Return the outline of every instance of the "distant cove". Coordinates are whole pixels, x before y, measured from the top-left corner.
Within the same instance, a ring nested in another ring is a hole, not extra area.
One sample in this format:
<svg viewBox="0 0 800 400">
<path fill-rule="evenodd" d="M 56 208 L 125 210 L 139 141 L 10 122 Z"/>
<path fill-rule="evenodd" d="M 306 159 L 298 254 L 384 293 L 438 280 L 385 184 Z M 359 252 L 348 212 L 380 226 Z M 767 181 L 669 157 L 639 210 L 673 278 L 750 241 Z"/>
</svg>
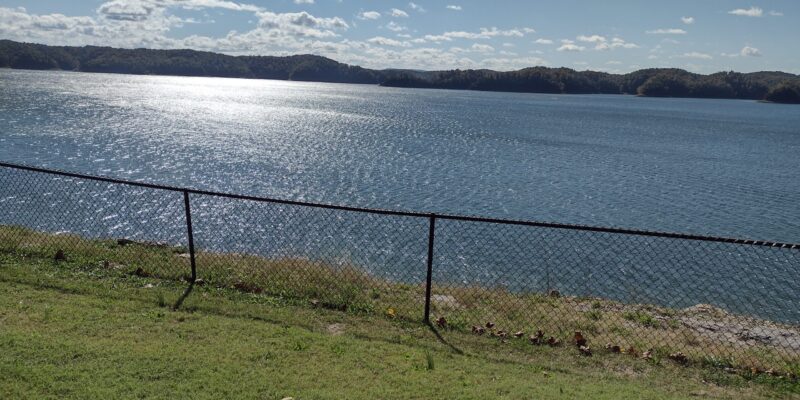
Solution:
<svg viewBox="0 0 800 400">
<path fill-rule="evenodd" d="M 282 57 L 268 56 L 235 56 L 191 50 L 122 49 L 91 46 L 78 47 L 54 46 L 0 40 L 0 68 L 55 70 L 153 75 L 224 77 L 343 83 L 376 84 L 393 87 L 446 89 L 559 94 L 633 94 L 652 97 L 711 98 L 761 100 L 780 103 L 800 104 L 800 76 L 784 72 L 766 71 L 749 73 L 725 72 L 703 75 L 672 68 L 644 69 L 625 74 L 614 74 L 592 71 L 577 71 L 567 68 L 530 67 L 515 71 L 502 72 L 482 69 L 478 70 L 424 71 L 395 69 L 375 70 L 344 64 L 324 57 L 312 55 L 299 55 Z"/>
</svg>

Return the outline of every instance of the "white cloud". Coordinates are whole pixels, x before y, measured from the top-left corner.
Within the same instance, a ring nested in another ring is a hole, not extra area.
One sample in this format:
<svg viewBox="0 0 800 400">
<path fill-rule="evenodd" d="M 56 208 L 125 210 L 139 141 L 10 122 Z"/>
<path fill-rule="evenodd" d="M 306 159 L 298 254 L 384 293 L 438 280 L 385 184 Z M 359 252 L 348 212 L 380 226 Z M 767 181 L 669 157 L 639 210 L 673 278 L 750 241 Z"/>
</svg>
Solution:
<svg viewBox="0 0 800 400">
<path fill-rule="evenodd" d="M 678 58 L 682 58 L 701 59 L 710 60 L 714 58 L 711 55 L 703 53 L 697 52 L 690 52 L 686 53 L 682 53 L 684 54 L 677 56 Z"/>
<path fill-rule="evenodd" d="M 462 7 L 458 5 L 448 5 L 445 7 L 449 10 L 460 11 L 462 10 Z"/>
<path fill-rule="evenodd" d="M 411 47 L 411 44 L 405 41 L 400 41 L 388 38 L 378 36 L 367 40 L 367 42 L 384 46 L 403 47 Z"/>
<path fill-rule="evenodd" d="M 374 11 L 366 11 L 359 13 L 357 17 L 360 19 L 365 20 L 374 20 L 380 18 L 381 16 L 380 12 Z"/>
<path fill-rule="evenodd" d="M 755 17 L 763 17 L 763 9 L 753 6 L 748 9 L 741 8 L 732 10 L 727 13 L 738 16 Z"/>
<path fill-rule="evenodd" d="M 537 44 L 550 45 L 554 43 L 553 40 L 541 38 L 538 39 L 533 42 Z"/>
<path fill-rule="evenodd" d="M 328 18 L 316 17 L 304 11 L 297 13 L 284 13 L 280 14 L 267 11 L 261 11 L 255 13 L 259 20 L 258 26 L 262 29 L 267 30 L 271 30 L 275 35 L 284 34 L 289 34 L 293 36 L 321 38 L 339 36 L 333 31 L 338 30 L 345 30 L 349 28 L 348 24 L 341 18 L 337 17 Z"/>
<path fill-rule="evenodd" d="M 394 21 L 390 21 L 385 27 L 390 30 L 394 32 L 399 32 L 407 30 L 407 27 L 404 26 L 396 23 Z"/>
<path fill-rule="evenodd" d="M 392 8 L 390 11 L 390 15 L 393 17 L 407 17 L 410 15 L 404 11 L 396 8 Z"/>
<path fill-rule="evenodd" d="M 602 36 L 598 35 L 593 35 L 589 36 L 583 35 L 581 35 L 577 37 L 577 41 L 593 43 L 604 42 L 606 41 L 606 38 Z"/>
<path fill-rule="evenodd" d="M 660 29 L 650 30 L 646 31 L 646 34 L 663 34 L 678 35 L 682 35 L 687 33 L 685 30 L 676 28 L 670 28 L 668 29 Z"/>
<path fill-rule="evenodd" d="M 537 57 L 526 57 L 520 58 L 517 57 L 513 58 L 486 58 L 479 61 L 480 68 L 487 68 L 499 71 L 519 70 L 519 69 L 536 66 L 543 66 L 548 64 L 544 59 Z"/>
<path fill-rule="evenodd" d="M 491 52 L 495 50 L 492 46 L 484 44 L 480 44 L 476 43 L 470 47 L 472 51 L 481 52 Z"/>
<path fill-rule="evenodd" d="M 746 46 L 741 49 L 740 54 L 741 56 L 746 57 L 759 57 L 762 55 L 759 49 L 753 47 L 747 46 Z"/>
<path fill-rule="evenodd" d="M 424 8 L 417 4 L 413 2 L 409 2 L 409 6 L 411 9 L 421 13 L 427 12 L 426 11 Z"/>
<path fill-rule="evenodd" d="M 238 11 L 252 12 L 263 11 L 264 8 L 254 5 L 241 3 L 237 3 L 233 1 L 223 0 L 121 0 L 134 3 L 139 2 L 149 3 L 163 8 L 174 7 L 179 7 L 187 9 L 196 10 L 210 8 L 217 8 Z"/>
<path fill-rule="evenodd" d="M 621 38 L 615 37 L 609 42 L 605 41 L 598 42 L 595 46 L 595 50 L 613 50 L 619 48 L 628 49 L 632 49 L 639 48 L 638 44 L 627 42 Z"/>
<path fill-rule="evenodd" d="M 683 16 L 685 17 L 681 17 L 681 20 L 684 24 L 689 25 L 693 24 L 695 22 L 695 18 L 693 17 L 689 17 Z"/>
<path fill-rule="evenodd" d="M 145 21 L 159 8 L 150 3 L 138 1 L 133 2 L 124 0 L 113 0 L 100 5 L 96 12 L 103 17 L 111 20 L 128 21 Z"/>
<path fill-rule="evenodd" d="M 524 37 L 526 33 L 536 32 L 533 29 L 529 28 L 502 30 L 495 27 L 490 28 L 480 28 L 479 32 L 455 31 L 444 32 L 440 35 L 426 35 L 422 38 L 427 41 L 436 42 L 450 41 L 454 39 L 468 39 L 472 40 L 477 39 L 490 39 L 496 37 Z"/>
<path fill-rule="evenodd" d="M 313 4 L 316 2 L 313 0 L 294 0 L 294 3 L 297 4 Z"/>
<path fill-rule="evenodd" d="M 626 42 L 623 38 L 615 37 L 610 41 L 605 37 L 597 34 L 589 36 L 585 35 L 581 35 L 576 38 L 579 42 L 592 43 L 595 45 L 594 49 L 599 51 L 612 50 L 620 48 L 629 49 L 638 48 L 639 46 L 633 43 Z"/>
<path fill-rule="evenodd" d="M 508 48 L 512 48 L 516 46 L 512 43 L 504 42 L 506 43 L 502 43 L 502 46 Z"/>
<path fill-rule="evenodd" d="M 772 9 L 769 13 L 770 16 L 783 16 L 785 15 L 781 12 L 773 10 Z"/>
<path fill-rule="evenodd" d="M 557 51 L 562 52 L 580 52 L 585 50 L 586 48 L 582 46 L 576 45 L 574 41 L 566 39 L 561 40 L 562 44 L 558 49 L 557 47 Z"/>
<path fill-rule="evenodd" d="M 606 65 L 621 65 L 622 63 L 623 62 L 612 60 L 607 62 L 606 61 Z"/>
</svg>

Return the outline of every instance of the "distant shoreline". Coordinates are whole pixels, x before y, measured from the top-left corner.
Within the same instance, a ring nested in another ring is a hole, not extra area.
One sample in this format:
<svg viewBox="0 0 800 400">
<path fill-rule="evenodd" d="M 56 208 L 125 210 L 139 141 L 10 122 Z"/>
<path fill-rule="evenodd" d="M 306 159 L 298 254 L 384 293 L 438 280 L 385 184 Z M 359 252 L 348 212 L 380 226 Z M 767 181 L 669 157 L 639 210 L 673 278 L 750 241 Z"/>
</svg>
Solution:
<svg viewBox="0 0 800 400">
<path fill-rule="evenodd" d="M 427 71 L 400 69 L 373 70 L 345 64 L 317 55 L 271 56 L 235 56 L 191 50 L 124 49 L 90 46 L 79 47 L 55 46 L 0 40 L 0 68 L 35 70 L 57 70 L 85 72 L 165 76 L 212 77 L 339 83 L 370 84 L 390 87 L 425 89 L 447 89 L 523 93 L 562 94 L 632 94 L 649 97 L 735 99 L 764 101 L 772 103 L 800 104 L 800 76 L 778 71 L 766 71 L 749 73 L 723 72 L 707 75 L 695 74 L 681 69 L 667 68 L 644 69 L 625 74 L 614 74 L 592 71 L 578 71 L 567 68 L 532 67 L 515 71 L 469 70 Z"/>
</svg>

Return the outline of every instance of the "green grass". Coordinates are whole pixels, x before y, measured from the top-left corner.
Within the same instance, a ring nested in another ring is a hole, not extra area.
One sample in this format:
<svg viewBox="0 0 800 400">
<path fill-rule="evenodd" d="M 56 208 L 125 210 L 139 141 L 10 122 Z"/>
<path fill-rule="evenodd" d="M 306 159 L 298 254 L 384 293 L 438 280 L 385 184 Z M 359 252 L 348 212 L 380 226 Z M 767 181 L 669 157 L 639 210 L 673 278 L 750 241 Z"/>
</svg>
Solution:
<svg viewBox="0 0 800 400">
<path fill-rule="evenodd" d="M 116 245 L 112 242 L 46 235 L 20 229 L 14 236 L 0 229 L 0 398 L 281 398 L 291 396 L 297 399 L 456 398 L 751 398 L 798 397 L 798 383 L 784 377 L 739 373 L 737 360 L 707 357 L 686 368 L 666 359 L 670 349 L 658 348 L 653 361 L 603 351 L 601 342 L 590 336 L 594 357 L 581 356 L 574 347 L 531 346 L 525 339 L 501 339 L 469 334 L 469 319 L 458 326 L 434 331 L 419 323 L 418 310 L 398 302 L 403 297 L 387 292 L 392 287 L 367 276 L 353 276 L 354 270 L 341 270 L 361 284 L 377 284 L 366 291 L 351 282 L 339 282 L 315 291 L 287 281 L 277 294 L 260 283 L 233 285 L 207 284 L 196 287 L 178 312 L 170 308 L 186 286 L 174 266 L 182 249 Z M 613 318 L 605 302 L 593 300 L 586 303 L 596 316 L 579 316 L 596 324 Z M 66 248 L 67 261 L 53 262 L 54 244 Z M 542 298 L 542 303 L 557 309 L 565 299 Z M 385 313 L 388 303 L 398 309 L 394 318 Z M 620 334 L 639 327 L 636 317 Z M 332 294 L 323 290 L 343 291 L 331 300 L 321 298 Z M 130 274 L 140 267 L 150 277 Z M 302 297 L 292 290 L 309 290 Z M 648 329 L 669 331 L 669 326 Z M 319 274 L 333 273 L 320 267 Z M 268 262 L 254 258 L 253 264 Z"/>
</svg>

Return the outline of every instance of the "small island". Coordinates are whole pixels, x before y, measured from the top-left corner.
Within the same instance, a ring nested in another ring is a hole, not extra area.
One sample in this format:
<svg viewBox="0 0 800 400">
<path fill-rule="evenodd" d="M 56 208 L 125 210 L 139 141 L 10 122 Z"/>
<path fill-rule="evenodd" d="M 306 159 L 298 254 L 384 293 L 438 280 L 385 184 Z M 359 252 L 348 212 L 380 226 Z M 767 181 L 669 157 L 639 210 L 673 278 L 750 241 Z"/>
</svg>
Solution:
<svg viewBox="0 0 800 400">
<path fill-rule="evenodd" d="M 0 68 L 6 68 L 158 75 L 222 77 L 369 84 L 393 87 L 559 94 L 627 94 L 652 97 L 708 98 L 757 100 L 776 103 L 800 104 L 800 76 L 784 72 L 772 71 L 741 73 L 730 71 L 704 75 L 673 68 L 658 68 L 644 69 L 624 74 L 615 74 L 593 71 L 578 71 L 568 68 L 532 67 L 514 71 L 471 70 L 425 71 L 401 69 L 374 70 L 345 64 L 318 55 L 268 56 L 235 56 L 191 50 L 122 49 L 107 47 L 87 46 L 79 47 L 55 46 L 0 40 Z"/>
</svg>

